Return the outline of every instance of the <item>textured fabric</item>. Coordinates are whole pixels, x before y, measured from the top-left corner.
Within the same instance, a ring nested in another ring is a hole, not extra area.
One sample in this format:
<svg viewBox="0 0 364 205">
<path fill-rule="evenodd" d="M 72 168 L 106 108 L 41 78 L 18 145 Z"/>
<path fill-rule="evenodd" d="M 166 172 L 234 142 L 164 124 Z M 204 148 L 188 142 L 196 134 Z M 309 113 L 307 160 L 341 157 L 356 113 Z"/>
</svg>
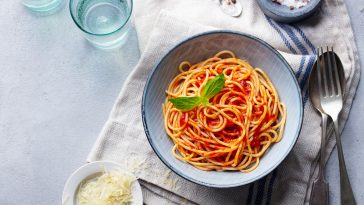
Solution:
<svg viewBox="0 0 364 205">
<path fill-rule="evenodd" d="M 320 116 L 314 109 L 308 99 L 307 84 L 309 73 L 315 61 L 315 48 L 319 46 L 333 45 L 344 65 L 347 88 L 347 96 L 339 124 L 342 129 L 347 119 L 359 79 L 360 73 L 360 67 L 349 18 L 343 0 L 325 0 L 320 11 L 306 21 L 293 25 L 282 24 L 265 17 L 254 0 L 243 0 L 243 14 L 238 18 L 232 18 L 223 13 L 214 1 L 204 0 L 199 1 L 189 0 L 135 0 L 135 24 L 142 54 L 140 61 L 129 76 L 99 137 L 89 155 L 88 161 L 103 160 L 111 160 L 125 164 L 139 177 L 143 189 L 144 203 L 149 204 L 206 204 L 210 205 L 225 204 L 284 204 L 295 205 L 307 203 L 309 197 L 311 181 L 317 169 L 317 162 L 320 143 Z M 266 41 L 282 53 L 293 69 L 301 87 L 304 105 L 304 119 L 302 129 L 296 145 L 288 156 L 277 169 L 265 177 L 254 183 L 244 186 L 227 189 L 209 188 L 192 183 L 181 178 L 170 171 L 156 156 L 147 141 L 141 121 L 141 98 L 146 78 L 156 63 L 166 51 L 185 38 L 200 32 L 217 29 L 231 29 L 254 35 Z M 330 153 L 335 143 L 334 138 L 330 137 L 326 152 Z"/>
</svg>

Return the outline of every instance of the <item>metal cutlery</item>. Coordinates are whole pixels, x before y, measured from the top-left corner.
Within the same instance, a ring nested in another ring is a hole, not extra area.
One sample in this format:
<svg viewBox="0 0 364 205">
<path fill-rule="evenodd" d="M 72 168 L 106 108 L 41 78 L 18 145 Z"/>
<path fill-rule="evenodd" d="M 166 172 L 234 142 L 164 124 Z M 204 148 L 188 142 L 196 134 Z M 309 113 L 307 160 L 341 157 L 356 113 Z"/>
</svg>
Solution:
<svg viewBox="0 0 364 205">
<path fill-rule="evenodd" d="M 336 57 L 332 47 L 330 52 L 328 48 L 325 54 L 323 54 L 323 49 L 322 48 L 317 51 L 322 53 L 319 57 L 317 65 L 317 83 L 319 91 L 320 97 L 320 104 L 323 112 L 327 114 L 332 120 L 334 125 L 334 129 L 336 137 L 337 148 L 339 161 L 340 173 L 341 204 L 346 205 L 354 205 L 356 204 L 348 176 L 345 163 L 342 147 L 340 134 L 338 128 L 338 118 L 343 106 L 343 89 L 345 85 L 341 79 L 340 81 L 340 73 L 342 76 L 343 72 L 338 69 L 342 69 L 342 66 L 338 66 L 339 62 L 341 65 L 340 59 Z"/>
<path fill-rule="evenodd" d="M 321 135 L 320 159 L 319 164 L 319 172 L 317 178 L 314 180 L 311 191 L 310 205 L 327 205 L 328 203 L 329 189 L 328 184 L 325 179 L 325 154 L 326 136 L 328 116 L 324 112 L 321 106 L 320 99 L 320 94 L 318 88 L 317 90 L 318 85 L 318 81 L 317 79 L 318 75 L 318 71 L 322 65 L 322 61 L 320 61 L 320 56 L 318 51 L 317 56 L 317 60 L 315 65 L 311 73 L 309 80 L 309 93 L 310 99 L 314 107 L 320 112 L 322 120 L 321 125 L 322 130 Z"/>
</svg>

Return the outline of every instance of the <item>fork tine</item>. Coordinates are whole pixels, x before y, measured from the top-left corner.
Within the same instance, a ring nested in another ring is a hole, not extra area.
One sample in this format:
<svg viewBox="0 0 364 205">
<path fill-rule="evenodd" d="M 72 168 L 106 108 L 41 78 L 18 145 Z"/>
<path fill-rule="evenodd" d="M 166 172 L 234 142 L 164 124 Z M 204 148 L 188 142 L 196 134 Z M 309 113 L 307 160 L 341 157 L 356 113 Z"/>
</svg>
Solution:
<svg viewBox="0 0 364 205">
<path fill-rule="evenodd" d="M 341 86 L 338 70 L 337 66 L 336 61 L 335 53 L 334 52 L 333 47 L 331 47 L 331 51 L 330 54 L 331 52 L 330 58 L 332 59 L 331 62 L 332 62 L 333 74 L 335 77 L 335 82 L 334 82 L 336 85 L 337 92 L 334 94 L 339 96 L 342 95 Z"/>
<path fill-rule="evenodd" d="M 334 73 L 332 65 L 331 51 L 330 53 L 329 48 L 327 45 L 326 49 L 327 59 L 327 66 L 328 88 L 329 92 L 328 95 L 331 96 L 336 95 L 336 88 L 334 80 Z"/>
<path fill-rule="evenodd" d="M 324 92 L 322 93 L 324 97 L 328 96 L 329 95 L 328 91 L 328 87 L 327 72 L 327 68 L 325 55 L 323 51 L 323 49 L 321 46 L 321 49 L 322 63 L 323 61 L 322 65 L 321 74 L 323 81 Z"/>
<path fill-rule="evenodd" d="M 316 73 L 318 84 L 320 96 L 322 96 L 323 91 L 322 86 L 321 71 L 321 61 L 322 59 L 320 57 L 320 48 L 317 48 L 317 62 Z"/>
</svg>

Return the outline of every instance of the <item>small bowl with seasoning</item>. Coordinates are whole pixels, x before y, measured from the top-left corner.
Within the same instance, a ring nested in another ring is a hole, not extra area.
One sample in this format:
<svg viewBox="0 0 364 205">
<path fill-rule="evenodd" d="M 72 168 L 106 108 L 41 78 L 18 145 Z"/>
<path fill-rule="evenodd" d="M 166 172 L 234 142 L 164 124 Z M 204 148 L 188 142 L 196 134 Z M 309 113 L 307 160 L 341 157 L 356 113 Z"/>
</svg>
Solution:
<svg viewBox="0 0 364 205">
<path fill-rule="evenodd" d="M 312 15 L 319 7 L 322 1 L 323 0 L 257 0 L 258 4 L 264 13 L 269 17 L 279 22 L 287 23 L 291 23 L 299 21 L 304 19 Z"/>
<path fill-rule="evenodd" d="M 97 161 L 85 165 L 76 170 L 69 178 L 66 183 L 63 191 L 62 200 L 62 205 L 86 205 L 90 204 L 107 205 L 117 204 L 124 205 L 142 205 L 143 201 L 141 188 L 136 177 L 123 166 L 114 162 L 102 161 Z"/>
</svg>

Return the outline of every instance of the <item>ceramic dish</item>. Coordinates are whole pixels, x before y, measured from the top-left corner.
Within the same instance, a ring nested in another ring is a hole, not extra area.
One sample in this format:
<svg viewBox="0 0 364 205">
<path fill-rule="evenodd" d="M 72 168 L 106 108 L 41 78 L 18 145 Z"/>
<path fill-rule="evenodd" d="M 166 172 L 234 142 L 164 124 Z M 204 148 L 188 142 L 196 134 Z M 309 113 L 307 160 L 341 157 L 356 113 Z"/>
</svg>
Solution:
<svg viewBox="0 0 364 205">
<path fill-rule="evenodd" d="M 303 110 L 300 89 L 291 68 L 281 55 L 267 43 L 255 37 L 241 33 L 229 31 L 214 31 L 197 35 L 187 39 L 178 44 L 164 56 L 157 64 L 150 74 L 146 83 L 143 95 L 142 104 L 142 115 L 144 127 L 148 140 L 158 157 L 173 171 L 184 178 L 193 182 L 207 186 L 214 187 L 233 187 L 250 183 L 266 175 L 279 165 L 291 150 L 295 143 L 300 132 L 303 116 Z M 173 144 L 169 137 L 164 130 L 162 106 L 166 96 L 165 91 L 171 80 L 179 73 L 178 66 L 182 61 L 187 60 L 194 64 L 212 56 L 218 52 L 225 49 L 233 51 L 239 58 L 248 60 L 251 65 L 262 68 L 265 71 L 272 81 L 280 95 L 281 100 L 287 107 L 287 119 L 283 137 L 281 142 L 273 145 L 264 155 L 257 169 L 249 173 L 231 172 L 202 171 L 188 164 L 177 159 L 172 155 L 171 151 Z"/>
<path fill-rule="evenodd" d="M 126 168 L 121 165 L 114 162 L 102 161 L 98 161 L 96 162 L 88 163 L 76 170 L 69 178 L 66 183 L 63 191 L 62 200 L 62 205 L 76 205 L 76 201 L 75 196 L 77 193 L 80 183 L 96 175 L 97 174 L 101 173 L 105 170 L 118 170 L 127 171 Z M 132 190 L 133 202 L 129 205 L 143 205 L 143 200 L 141 188 L 139 183 L 136 179 L 132 186 Z"/>
<path fill-rule="evenodd" d="M 260 7 L 265 14 L 275 20 L 280 22 L 287 23 L 291 23 L 299 21 L 304 19 L 308 17 L 313 14 L 320 5 L 321 1 L 322 0 L 310 0 L 307 5 L 306 5 L 301 8 L 294 9 L 292 10 L 287 6 L 276 3 L 271 0 L 257 0 L 257 2 Z"/>
</svg>

